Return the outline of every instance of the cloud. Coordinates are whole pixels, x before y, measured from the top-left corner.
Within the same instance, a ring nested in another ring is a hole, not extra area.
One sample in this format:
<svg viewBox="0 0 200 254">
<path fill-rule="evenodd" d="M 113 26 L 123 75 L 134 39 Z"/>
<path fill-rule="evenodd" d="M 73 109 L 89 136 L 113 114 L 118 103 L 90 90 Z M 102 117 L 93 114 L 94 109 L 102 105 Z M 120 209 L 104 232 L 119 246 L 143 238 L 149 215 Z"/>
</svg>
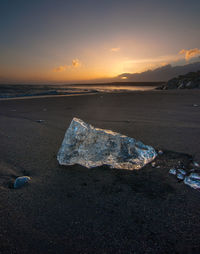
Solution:
<svg viewBox="0 0 200 254">
<path fill-rule="evenodd" d="M 191 58 L 195 57 L 196 56 L 200 55 L 200 49 L 196 48 L 188 50 L 183 49 L 178 53 L 181 54 L 185 55 L 185 59 L 188 60 Z"/>
<path fill-rule="evenodd" d="M 79 59 L 73 59 L 72 62 L 72 67 L 76 68 L 81 66 L 81 63 Z"/>
<path fill-rule="evenodd" d="M 66 70 L 67 68 L 67 66 L 65 64 L 64 66 L 60 66 L 55 68 L 53 71 L 56 72 L 62 72 Z"/>
<path fill-rule="evenodd" d="M 110 49 L 112 53 L 113 52 L 119 52 L 120 51 L 120 47 L 115 47 L 117 48 L 112 48 Z"/>
<path fill-rule="evenodd" d="M 71 65 L 63 65 L 59 66 L 52 70 L 55 72 L 62 72 L 67 71 L 65 70 L 72 68 L 70 69 L 75 68 L 77 68 L 81 66 L 81 63 L 79 59 L 73 59 Z"/>
</svg>

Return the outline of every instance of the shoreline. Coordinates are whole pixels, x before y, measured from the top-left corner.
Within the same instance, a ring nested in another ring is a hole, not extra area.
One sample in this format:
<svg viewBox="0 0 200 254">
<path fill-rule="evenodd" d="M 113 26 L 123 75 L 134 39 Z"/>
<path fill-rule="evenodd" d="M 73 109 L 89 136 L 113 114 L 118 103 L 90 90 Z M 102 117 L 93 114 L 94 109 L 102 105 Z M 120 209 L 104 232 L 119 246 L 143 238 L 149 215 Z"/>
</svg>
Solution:
<svg viewBox="0 0 200 254">
<path fill-rule="evenodd" d="M 120 93 L 125 92 L 150 90 L 155 89 L 159 85 L 153 85 L 149 82 L 146 83 L 142 83 L 138 86 L 134 85 L 131 83 L 127 85 L 123 85 L 120 83 L 100 84 L 93 84 L 67 85 L 59 86 L 53 85 L 49 86 L 35 85 L 0 85 L 0 100 L 2 99 L 30 97 L 35 97 L 40 98 L 48 96 L 48 97 L 61 96 L 68 96 L 76 94 L 80 95 L 82 94 L 107 93 L 105 92 L 112 93 L 116 93 L 116 92 Z"/>
<path fill-rule="evenodd" d="M 1 98 L 0 96 L 0 101 L 11 100 L 15 100 L 32 99 L 37 99 L 48 98 L 61 97 L 72 96 L 76 96 L 93 95 L 98 93 L 96 92 L 90 92 L 92 93 L 88 92 L 90 93 L 74 93 L 64 94 L 50 95 L 46 94 L 48 95 L 31 95 L 25 96 L 27 95 L 23 96 L 11 97 Z"/>
</svg>

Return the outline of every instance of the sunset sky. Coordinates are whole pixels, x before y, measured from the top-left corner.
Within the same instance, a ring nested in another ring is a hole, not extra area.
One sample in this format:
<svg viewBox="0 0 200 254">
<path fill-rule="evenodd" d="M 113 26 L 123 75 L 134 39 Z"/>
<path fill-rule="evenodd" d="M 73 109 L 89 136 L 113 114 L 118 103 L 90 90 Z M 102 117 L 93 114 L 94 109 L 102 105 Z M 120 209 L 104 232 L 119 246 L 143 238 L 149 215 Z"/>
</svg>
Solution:
<svg viewBox="0 0 200 254">
<path fill-rule="evenodd" d="M 136 73 L 168 64 L 181 65 L 197 60 L 200 55 L 200 0 L 175 0 L 171 1 L 157 0 L 103 0 L 99 1 L 79 0 L 75 1 L 67 0 L 0 0 L 0 82 L 18 81 L 29 82 L 63 82 L 88 80 L 107 77 L 113 77 L 125 72 Z"/>
</svg>

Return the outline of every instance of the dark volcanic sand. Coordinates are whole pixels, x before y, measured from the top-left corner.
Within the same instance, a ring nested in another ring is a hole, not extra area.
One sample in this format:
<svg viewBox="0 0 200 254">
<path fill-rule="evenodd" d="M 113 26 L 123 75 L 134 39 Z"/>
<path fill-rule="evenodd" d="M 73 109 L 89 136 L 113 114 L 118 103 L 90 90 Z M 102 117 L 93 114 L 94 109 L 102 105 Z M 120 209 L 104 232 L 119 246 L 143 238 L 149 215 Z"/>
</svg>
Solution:
<svg viewBox="0 0 200 254">
<path fill-rule="evenodd" d="M 0 253 L 131 253 L 200 253 L 200 192 L 193 189 L 176 180 L 173 176 L 168 174 L 168 170 L 180 160 L 188 167 L 191 157 L 182 153 L 191 154 L 198 161 L 200 157 L 200 107 L 194 107 L 193 104 L 200 104 L 200 91 L 165 91 L 137 92 L 126 94 L 103 94 L 54 98 L 0 101 L 0 241 Z M 100 128 L 111 129 L 138 139 L 149 145 L 169 151 L 157 159 L 160 169 L 152 168 L 150 164 L 140 171 L 111 170 L 106 167 L 87 169 L 77 165 L 69 167 L 60 167 L 57 162 L 56 155 L 62 141 L 65 132 L 71 120 L 75 116 Z M 18 190 L 11 189 L 12 183 L 16 176 L 29 175 L 32 179 L 30 184 Z M 46 120 L 41 123 L 36 120 Z"/>
</svg>

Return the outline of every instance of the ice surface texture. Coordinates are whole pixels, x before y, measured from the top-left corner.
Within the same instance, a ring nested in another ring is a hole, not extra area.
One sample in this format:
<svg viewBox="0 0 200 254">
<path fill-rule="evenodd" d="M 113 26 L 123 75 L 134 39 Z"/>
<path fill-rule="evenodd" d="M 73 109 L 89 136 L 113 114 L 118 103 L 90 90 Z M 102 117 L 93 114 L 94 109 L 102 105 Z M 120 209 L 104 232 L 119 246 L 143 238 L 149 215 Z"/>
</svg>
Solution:
<svg viewBox="0 0 200 254">
<path fill-rule="evenodd" d="M 79 164 L 88 168 L 96 167 L 104 165 L 107 165 L 112 168 L 125 169 L 131 170 L 136 169 L 140 169 L 148 163 L 152 161 L 158 155 L 153 147 L 145 145 L 141 142 L 134 139 L 109 130 L 94 128 L 92 125 L 88 124 L 77 118 L 73 118 L 71 123 L 65 134 L 65 136 L 57 156 L 58 161 L 62 165 L 68 165 Z"/>
</svg>

